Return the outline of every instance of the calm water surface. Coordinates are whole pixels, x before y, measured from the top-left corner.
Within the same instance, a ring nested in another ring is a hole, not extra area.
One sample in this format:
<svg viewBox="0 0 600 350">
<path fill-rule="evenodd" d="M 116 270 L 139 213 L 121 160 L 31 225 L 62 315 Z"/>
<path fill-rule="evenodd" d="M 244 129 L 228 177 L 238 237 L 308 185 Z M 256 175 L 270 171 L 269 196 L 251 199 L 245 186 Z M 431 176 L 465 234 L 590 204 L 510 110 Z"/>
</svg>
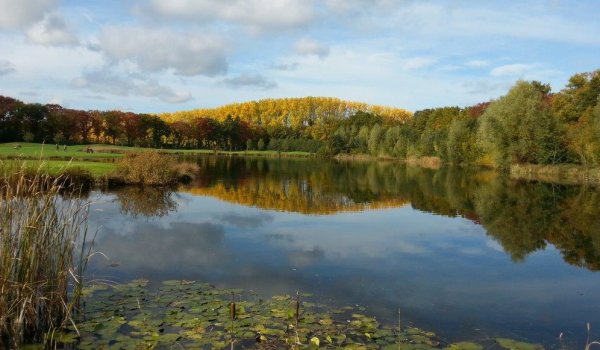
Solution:
<svg viewBox="0 0 600 350">
<path fill-rule="evenodd" d="M 550 348 L 559 348 L 557 337 L 562 331 L 569 345 L 584 348 L 587 321 L 592 323 L 592 336 L 600 336 L 600 297 L 600 191 L 587 187 L 518 182 L 485 171 L 471 172 L 449 168 L 431 170 L 384 162 L 340 162 L 316 160 L 254 159 L 204 157 L 197 159 L 202 171 L 194 184 L 171 191 L 128 188 L 94 194 L 93 220 L 101 225 L 95 248 L 109 256 L 110 262 L 97 257 L 93 262 L 95 277 L 120 282 L 142 277 L 155 281 L 182 279 L 210 282 L 224 288 L 237 287 L 255 291 L 266 297 L 299 291 L 312 293 L 322 301 L 337 305 L 360 305 L 384 323 L 397 324 L 397 310 L 402 307 L 405 323 L 432 331 L 449 341 L 474 340 L 500 336 L 541 343 Z M 105 267 L 116 262 L 119 267 Z"/>
</svg>

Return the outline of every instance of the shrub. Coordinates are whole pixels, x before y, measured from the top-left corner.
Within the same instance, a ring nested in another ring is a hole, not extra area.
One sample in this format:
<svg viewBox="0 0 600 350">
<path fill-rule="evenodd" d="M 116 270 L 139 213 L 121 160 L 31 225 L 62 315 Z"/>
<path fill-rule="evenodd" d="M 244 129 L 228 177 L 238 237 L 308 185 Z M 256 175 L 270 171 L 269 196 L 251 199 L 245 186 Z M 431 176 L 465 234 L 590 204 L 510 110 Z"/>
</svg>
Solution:
<svg viewBox="0 0 600 350">
<path fill-rule="evenodd" d="M 118 168 L 116 173 L 113 177 L 111 181 L 123 184 L 146 186 L 164 186 L 176 184 L 177 182 L 193 180 L 198 167 L 191 164 L 183 163 L 179 164 L 175 156 L 152 151 L 146 152 L 133 152 L 125 154 L 123 158 L 118 161 Z"/>
</svg>

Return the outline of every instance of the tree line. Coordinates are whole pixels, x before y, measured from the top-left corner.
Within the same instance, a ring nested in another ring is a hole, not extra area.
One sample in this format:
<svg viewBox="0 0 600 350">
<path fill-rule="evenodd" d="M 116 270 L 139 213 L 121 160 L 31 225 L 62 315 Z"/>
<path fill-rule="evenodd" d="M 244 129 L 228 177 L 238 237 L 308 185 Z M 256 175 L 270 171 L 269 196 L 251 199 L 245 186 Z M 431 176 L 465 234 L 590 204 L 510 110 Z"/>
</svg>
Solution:
<svg viewBox="0 0 600 350">
<path fill-rule="evenodd" d="M 222 121 L 205 117 L 193 119 L 189 122 L 177 121 L 168 122 L 156 115 L 116 111 L 88 111 L 69 109 L 56 105 L 28 104 L 9 97 L 0 96 L 0 142 L 28 142 L 69 144 L 94 143 L 159 148 L 197 148 L 237 150 L 245 149 L 249 145 L 248 141 L 256 140 L 257 147 L 264 133 L 261 129 L 231 116 Z"/>
<path fill-rule="evenodd" d="M 365 154 L 406 159 L 437 156 L 442 162 L 457 164 L 472 164 L 504 168 L 516 163 L 543 164 L 573 163 L 588 166 L 600 166 L 600 70 L 573 75 L 563 90 L 552 94 L 550 85 L 535 81 L 518 81 L 504 97 L 468 107 L 444 107 L 420 110 L 413 114 L 403 109 L 377 106 L 331 98 L 312 97 L 264 100 L 226 105 L 218 108 L 159 114 L 141 114 L 118 111 L 85 111 L 69 109 L 56 105 L 28 104 L 9 97 L 0 97 L 0 142 L 106 143 L 141 147 L 237 150 L 305 151 L 330 156 L 341 154 Z"/>
<path fill-rule="evenodd" d="M 457 164 L 474 164 L 506 169 L 512 164 L 557 164 L 572 163 L 587 166 L 600 166 L 600 70 L 589 73 L 583 73 L 572 76 L 564 89 L 553 94 L 549 85 L 534 81 L 518 81 L 504 97 L 465 108 L 447 107 L 428 109 L 415 112 L 414 116 L 403 123 L 388 120 L 372 114 L 359 113 L 340 122 L 339 127 L 327 141 L 328 152 L 332 154 L 347 153 L 370 154 L 374 156 L 387 156 L 405 159 L 427 157 L 438 157 L 442 162 Z"/>
</svg>

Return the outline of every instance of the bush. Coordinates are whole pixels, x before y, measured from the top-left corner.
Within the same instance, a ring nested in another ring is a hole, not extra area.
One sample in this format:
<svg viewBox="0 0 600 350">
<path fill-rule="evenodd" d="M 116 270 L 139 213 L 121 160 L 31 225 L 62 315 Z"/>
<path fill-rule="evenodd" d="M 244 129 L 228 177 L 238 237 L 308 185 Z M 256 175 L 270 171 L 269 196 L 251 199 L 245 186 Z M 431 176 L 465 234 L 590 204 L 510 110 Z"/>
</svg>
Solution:
<svg viewBox="0 0 600 350">
<path fill-rule="evenodd" d="M 179 164 L 176 157 L 171 155 L 158 153 L 153 151 L 147 152 L 137 152 L 127 153 L 118 163 L 118 169 L 112 180 L 116 183 L 146 186 L 163 186 L 172 185 L 182 181 L 186 181 L 193 180 L 198 167 L 191 164 L 183 163 Z"/>
</svg>

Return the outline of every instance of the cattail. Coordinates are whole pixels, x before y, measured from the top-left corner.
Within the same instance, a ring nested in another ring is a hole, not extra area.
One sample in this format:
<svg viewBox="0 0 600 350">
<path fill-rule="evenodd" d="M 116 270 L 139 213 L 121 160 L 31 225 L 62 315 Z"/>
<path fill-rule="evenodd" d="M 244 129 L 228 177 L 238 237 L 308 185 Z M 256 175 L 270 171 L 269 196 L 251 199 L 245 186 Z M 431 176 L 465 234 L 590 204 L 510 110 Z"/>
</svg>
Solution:
<svg viewBox="0 0 600 350">
<path fill-rule="evenodd" d="M 232 293 L 232 302 L 230 305 L 230 315 L 232 320 L 235 320 L 236 318 L 236 310 L 235 295 L 236 294 Z"/>
</svg>

